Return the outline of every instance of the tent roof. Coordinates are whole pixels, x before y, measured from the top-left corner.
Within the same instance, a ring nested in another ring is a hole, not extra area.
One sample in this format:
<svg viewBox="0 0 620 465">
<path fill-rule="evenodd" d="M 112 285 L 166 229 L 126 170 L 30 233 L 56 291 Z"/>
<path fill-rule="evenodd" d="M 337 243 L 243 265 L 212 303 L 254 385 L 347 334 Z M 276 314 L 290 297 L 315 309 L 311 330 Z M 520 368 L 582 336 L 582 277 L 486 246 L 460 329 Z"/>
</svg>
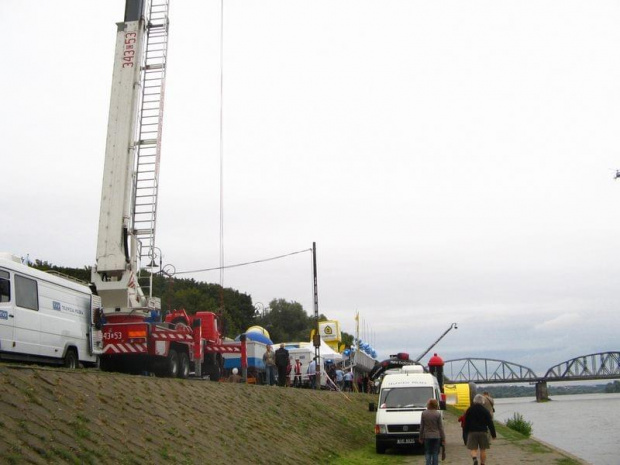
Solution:
<svg viewBox="0 0 620 465">
<path fill-rule="evenodd" d="M 338 362 L 343 360 L 343 355 L 335 351 L 321 338 L 320 354 L 321 358 L 325 360 L 332 360 Z M 285 348 L 290 351 L 290 350 L 301 349 L 310 350 L 314 350 L 313 342 L 285 342 Z M 280 343 L 274 344 L 274 348 L 279 348 Z"/>
</svg>

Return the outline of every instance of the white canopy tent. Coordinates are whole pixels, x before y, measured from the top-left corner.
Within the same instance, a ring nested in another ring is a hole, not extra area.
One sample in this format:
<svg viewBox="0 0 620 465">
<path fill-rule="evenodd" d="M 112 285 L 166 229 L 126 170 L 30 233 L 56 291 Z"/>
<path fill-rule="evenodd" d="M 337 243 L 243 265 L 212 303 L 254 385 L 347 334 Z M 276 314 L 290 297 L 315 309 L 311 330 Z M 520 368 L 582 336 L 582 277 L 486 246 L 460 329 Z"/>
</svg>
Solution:
<svg viewBox="0 0 620 465">
<path fill-rule="evenodd" d="M 333 350 L 325 341 L 321 339 L 320 356 L 323 361 L 331 360 L 335 363 L 338 363 L 342 361 L 344 357 L 343 355 Z M 289 352 L 293 351 L 294 353 L 296 349 L 301 349 L 308 350 L 314 353 L 314 347 L 312 342 L 293 342 L 285 343 L 285 347 Z M 278 350 L 280 343 L 274 345 L 274 350 Z"/>
</svg>

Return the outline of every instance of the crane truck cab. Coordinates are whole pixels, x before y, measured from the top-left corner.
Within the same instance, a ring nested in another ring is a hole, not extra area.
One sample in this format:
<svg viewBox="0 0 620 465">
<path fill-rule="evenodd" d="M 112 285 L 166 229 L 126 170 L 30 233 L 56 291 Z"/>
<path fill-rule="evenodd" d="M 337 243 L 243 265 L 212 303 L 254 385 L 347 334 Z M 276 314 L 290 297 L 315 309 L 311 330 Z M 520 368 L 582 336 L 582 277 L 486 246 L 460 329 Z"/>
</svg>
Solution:
<svg viewBox="0 0 620 465">
<path fill-rule="evenodd" d="M 375 424 L 376 452 L 382 455 L 389 447 L 415 447 L 418 443 L 420 428 L 421 416 L 429 399 L 441 400 L 441 391 L 439 383 L 435 376 L 424 371 L 423 365 L 408 365 L 398 369 L 391 369 L 386 372 L 381 383 L 378 406 Z"/>
</svg>

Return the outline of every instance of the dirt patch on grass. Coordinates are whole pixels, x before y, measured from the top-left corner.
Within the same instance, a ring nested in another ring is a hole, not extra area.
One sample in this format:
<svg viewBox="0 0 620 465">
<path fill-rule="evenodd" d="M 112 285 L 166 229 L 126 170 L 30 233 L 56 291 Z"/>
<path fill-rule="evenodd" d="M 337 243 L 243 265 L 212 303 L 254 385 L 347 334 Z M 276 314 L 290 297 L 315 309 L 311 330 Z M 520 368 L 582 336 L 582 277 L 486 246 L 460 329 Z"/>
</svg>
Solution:
<svg viewBox="0 0 620 465">
<path fill-rule="evenodd" d="M 202 463 L 305 464 L 328 463 L 346 452 L 374 441 L 374 414 L 368 411 L 368 403 L 376 401 L 375 396 L 351 394 L 348 401 L 341 393 L 299 389 L 132 376 L 89 370 L 69 370 L 0 364 L 0 463 L 142 464 L 146 463 L 195 464 Z"/>
</svg>

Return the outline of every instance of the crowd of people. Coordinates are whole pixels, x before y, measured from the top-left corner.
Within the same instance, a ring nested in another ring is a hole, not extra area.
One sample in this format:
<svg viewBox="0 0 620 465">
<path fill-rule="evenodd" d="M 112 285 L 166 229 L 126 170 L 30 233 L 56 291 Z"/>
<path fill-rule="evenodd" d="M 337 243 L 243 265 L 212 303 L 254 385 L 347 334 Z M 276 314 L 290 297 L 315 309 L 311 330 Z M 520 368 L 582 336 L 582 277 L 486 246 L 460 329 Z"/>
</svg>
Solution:
<svg viewBox="0 0 620 465">
<path fill-rule="evenodd" d="M 316 380 L 318 369 L 316 359 L 312 359 L 305 365 L 299 357 L 294 357 L 290 355 L 284 344 L 280 344 L 279 348 L 274 351 L 272 345 L 267 345 L 266 350 L 262 358 L 265 367 L 264 378 L 256 381 L 271 386 L 275 385 L 283 387 L 310 388 L 316 388 Z M 347 392 L 378 393 L 375 382 L 370 379 L 367 374 L 357 376 L 350 367 L 346 368 L 340 363 L 328 361 L 323 368 L 321 375 L 326 378 L 321 382 L 322 388 Z M 240 382 L 241 378 L 238 373 L 238 369 L 234 368 L 228 378 L 228 382 Z M 261 376 L 257 372 L 255 376 Z"/>
</svg>

